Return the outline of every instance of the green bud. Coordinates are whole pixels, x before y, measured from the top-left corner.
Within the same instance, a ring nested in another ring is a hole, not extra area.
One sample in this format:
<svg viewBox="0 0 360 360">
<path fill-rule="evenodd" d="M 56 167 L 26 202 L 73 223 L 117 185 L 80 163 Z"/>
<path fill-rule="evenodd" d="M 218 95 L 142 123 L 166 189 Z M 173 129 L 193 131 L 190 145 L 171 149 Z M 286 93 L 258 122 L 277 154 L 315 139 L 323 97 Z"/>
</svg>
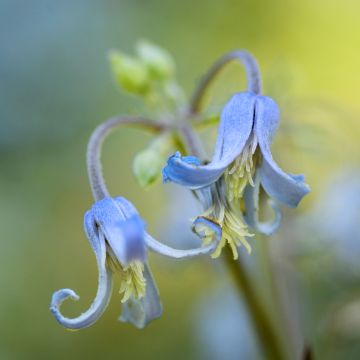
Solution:
<svg viewBox="0 0 360 360">
<path fill-rule="evenodd" d="M 150 85 L 150 81 L 148 69 L 146 65 L 141 61 L 137 59 L 115 50 L 111 50 L 109 54 L 109 60 L 112 72 L 118 85 L 125 90 L 132 93 L 143 95 L 147 93 L 149 89 Z"/>
<path fill-rule="evenodd" d="M 158 152 L 153 149 L 149 148 L 142 151 L 135 156 L 133 164 L 133 170 L 136 177 L 140 185 L 140 186 L 144 187 L 148 186 L 152 184 L 156 181 L 160 174 L 162 169 L 163 163 L 162 159 L 160 159 Z"/>
<path fill-rule="evenodd" d="M 146 41 L 139 41 L 136 47 L 137 52 L 140 58 L 143 62 L 148 68 L 151 76 L 154 79 L 162 80 L 167 79 L 173 76 L 175 69 L 175 64 L 173 59 L 171 55 L 164 49 L 160 47 L 154 45 Z"/>
<path fill-rule="evenodd" d="M 164 165 L 167 159 L 168 155 L 174 144 L 173 136 L 170 134 L 163 134 L 150 143 L 149 147 L 138 153 L 135 157 L 133 163 L 133 171 L 137 180 L 142 187 L 146 187 L 154 183 L 160 176 Z"/>
</svg>

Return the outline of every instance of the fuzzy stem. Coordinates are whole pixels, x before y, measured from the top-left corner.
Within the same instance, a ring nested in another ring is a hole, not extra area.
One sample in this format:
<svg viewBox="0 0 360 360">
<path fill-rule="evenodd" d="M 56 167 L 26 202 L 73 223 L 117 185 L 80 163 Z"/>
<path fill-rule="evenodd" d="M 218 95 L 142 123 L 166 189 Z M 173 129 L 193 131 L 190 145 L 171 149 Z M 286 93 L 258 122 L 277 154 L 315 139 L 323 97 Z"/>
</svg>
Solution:
<svg viewBox="0 0 360 360">
<path fill-rule="evenodd" d="M 188 111 L 190 116 L 199 112 L 206 90 L 219 72 L 229 63 L 234 60 L 237 60 L 244 65 L 246 71 L 248 84 L 248 91 L 252 92 L 256 94 L 260 94 L 262 88 L 260 71 L 257 63 L 254 57 L 248 52 L 244 50 L 236 50 L 226 54 L 217 60 L 211 67 L 201 80 L 198 86 L 194 92 L 189 105 Z"/>
<path fill-rule="evenodd" d="M 134 117 L 124 116 L 122 117 L 116 117 L 108 119 L 97 127 L 95 129 L 92 134 L 88 143 L 87 152 L 87 165 L 89 181 L 95 201 L 101 200 L 106 197 L 110 196 L 103 176 L 101 161 L 100 159 L 101 155 L 102 144 L 104 140 L 111 132 L 113 130 L 121 125 L 129 125 L 143 128 L 156 133 L 166 130 L 172 127 L 168 124 L 156 122 L 140 117 Z"/>
</svg>

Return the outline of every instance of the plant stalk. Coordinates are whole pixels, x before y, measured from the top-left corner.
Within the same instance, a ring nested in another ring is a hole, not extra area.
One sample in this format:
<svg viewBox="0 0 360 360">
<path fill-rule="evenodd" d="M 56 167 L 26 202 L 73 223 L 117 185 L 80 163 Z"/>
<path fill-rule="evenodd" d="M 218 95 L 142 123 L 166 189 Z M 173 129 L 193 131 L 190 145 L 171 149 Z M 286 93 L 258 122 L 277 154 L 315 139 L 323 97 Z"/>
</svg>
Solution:
<svg viewBox="0 0 360 360">
<path fill-rule="evenodd" d="M 113 130 L 122 125 L 128 125 L 143 128 L 153 132 L 158 133 L 167 129 L 171 129 L 174 127 L 168 124 L 157 122 L 140 117 L 120 116 L 118 117 L 110 118 L 95 128 L 89 140 L 87 150 L 87 166 L 90 185 L 95 201 L 101 200 L 106 197 L 110 196 L 102 173 L 101 156 L 102 145 L 104 140 Z"/>
<path fill-rule="evenodd" d="M 273 324 L 262 303 L 260 302 L 259 297 L 251 283 L 251 281 L 246 269 L 241 262 L 241 257 L 236 262 L 233 258 L 232 252 L 228 246 L 223 249 L 225 257 L 225 263 L 227 268 L 232 275 L 234 281 L 237 289 L 240 295 L 243 299 L 249 311 L 252 322 L 260 344 L 261 345 L 266 359 L 269 360 L 286 360 L 286 356 L 279 340 L 278 335 Z"/>
</svg>

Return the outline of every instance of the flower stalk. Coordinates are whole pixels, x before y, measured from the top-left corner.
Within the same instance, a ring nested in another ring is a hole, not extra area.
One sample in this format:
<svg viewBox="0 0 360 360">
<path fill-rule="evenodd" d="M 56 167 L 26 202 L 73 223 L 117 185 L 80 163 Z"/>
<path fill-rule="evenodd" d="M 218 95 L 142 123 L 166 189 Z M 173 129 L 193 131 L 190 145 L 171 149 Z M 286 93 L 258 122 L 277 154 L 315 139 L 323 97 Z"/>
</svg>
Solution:
<svg viewBox="0 0 360 360">
<path fill-rule="evenodd" d="M 268 360 L 286 360 L 286 355 L 272 320 L 266 311 L 264 306 L 261 302 L 257 293 L 252 285 L 249 275 L 244 265 L 242 264 L 241 257 L 236 261 L 233 260 L 232 252 L 227 247 L 224 252 L 224 262 L 235 283 L 235 286 L 240 296 L 244 301 L 249 311 L 250 316 L 261 347 Z"/>
<path fill-rule="evenodd" d="M 287 355 L 273 320 L 269 315 L 257 292 L 245 267 L 242 263 L 241 257 L 235 261 L 230 247 L 225 247 L 223 259 L 227 269 L 231 275 L 240 296 L 244 301 L 248 309 L 252 323 L 260 344 L 267 359 L 272 360 L 287 360 Z M 189 119 L 194 118 L 201 112 L 201 106 L 206 92 L 209 87 L 223 67 L 234 60 L 237 60 L 244 65 L 246 71 L 248 83 L 248 91 L 255 94 L 260 95 L 262 86 L 260 73 L 258 65 L 256 61 L 250 53 L 241 50 L 231 52 L 226 54 L 216 61 L 204 76 L 195 90 L 189 104 L 188 111 L 188 115 Z"/>
<path fill-rule="evenodd" d="M 258 65 L 254 57 L 248 52 L 244 50 L 237 50 L 228 53 L 219 58 L 211 67 L 201 80 L 194 92 L 191 98 L 188 109 L 189 116 L 193 116 L 199 112 L 206 92 L 209 87 L 221 70 L 228 64 L 233 61 L 237 60 L 245 67 L 248 83 L 248 91 L 252 92 L 260 95 L 262 87 L 260 72 Z"/>
<path fill-rule="evenodd" d="M 93 132 L 88 143 L 87 152 L 87 167 L 90 186 L 95 200 L 97 201 L 110 196 L 106 186 L 105 180 L 103 176 L 101 161 L 101 154 L 102 144 L 106 137 L 116 128 L 122 125 L 126 125 L 144 128 L 154 133 L 158 133 L 172 127 L 168 124 L 154 121 L 144 118 L 138 117 L 120 116 L 118 117 L 111 118 L 100 124 Z"/>
</svg>

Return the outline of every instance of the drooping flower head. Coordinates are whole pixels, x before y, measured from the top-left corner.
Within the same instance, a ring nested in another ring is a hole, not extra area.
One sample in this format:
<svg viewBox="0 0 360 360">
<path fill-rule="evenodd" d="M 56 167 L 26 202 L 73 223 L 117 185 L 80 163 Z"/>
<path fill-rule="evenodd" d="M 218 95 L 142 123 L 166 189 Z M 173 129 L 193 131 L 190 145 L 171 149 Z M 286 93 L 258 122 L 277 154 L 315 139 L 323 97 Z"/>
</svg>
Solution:
<svg viewBox="0 0 360 360">
<path fill-rule="evenodd" d="M 120 320 L 131 323 L 140 329 L 161 315 L 162 309 L 159 294 L 151 274 L 147 259 L 147 251 L 151 250 L 170 258 L 181 259 L 207 254 L 218 257 L 225 243 L 229 244 L 236 259 L 239 244 L 245 245 L 249 252 L 251 247 L 246 239 L 252 235 L 250 228 L 270 235 L 280 223 L 279 202 L 293 208 L 309 190 L 302 177 L 284 173 L 273 160 L 270 151 L 270 143 L 278 125 L 279 115 L 278 107 L 272 99 L 259 95 L 261 82 L 256 63 L 250 54 L 240 51 L 220 60 L 198 88 L 185 114 L 176 114 L 185 117 L 183 123 L 178 125 L 131 117 L 117 117 L 109 119 L 97 127 L 92 134 L 88 144 L 87 163 L 89 179 L 95 202 L 84 218 L 85 231 L 96 258 L 99 272 L 98 290 L 95 299 L 87 311 L 75 318 L 64 317 L 60 310 L 61 305 L 68 297 L 78 301 L 78 296 L 72 289 L 64 289 L 54 292 L 49 308 L 58 322 L 68 329 L 79 329 L 95 324 L 106 308 L 112 292 L 112 276 L 115 272 L 120 275 L 121 282 L 120 289 L 122 308 Z M 156 179 L 161 160 L 158 156 L 167 152 L 168 146 L 178 142 L 173 137 L 179 130 L 186 141 L 179 146 L 197 154 L 196 137 L 186 123 L 195 113 L 204 90 L 221 65 L 235 55 L 243 60 L 249 79 L 249 91 L 235 94 L 222 111 L 217 140 L 213 157 L 210 163 L 202 163 L 199 158 L 192 156 L 182 157 L 179 152 L 169 158 L 167 166 L 163 170 L 164 180 L 174 182 L 192 189 L 204 207 L 204 212 L 193 221 L 193 231 L 204 241 L 201 247 L 185 250 L 174 249 L 159 242 L 146 232 L 146 225 L 133 205 L 123 197 L 111 198 L 106 186 L 100 159 L 101 147 L 105 137 L 114 129 L 122 124 L 139 125 L 165 135 L 153 144 L 152 148 L 138 156 L 134 168 L 140 183 L 146 186 Z M 259 222 L 258 215 L 260 185 L 272 200 L 271 205 L 275 211 L 275 219 L 271 222 Z M 143 54 L 149 74 L 160 76 L 157 68 L 159 51 L 155 60 L 153 51 L 149 54 L 149 48 L 143 48 Z M 125 84 L 129 91 L 143 93 L 143 86 L 134 78 L 131 86 Z M 124 62 L 117 58 L 115 66 L 119 71 Z M 128 58 L 125 65 L 138 69 Z"/>
<path fill-rule="evenodd" d="M 66 328 L 74 330 L 90 326 L 96 322 L 105 310 L 111 297 L 112 287 L 112 273 L 119 273 L 121 281 L 120 289 L 122 308 L 122 313 L 120 320 L 124 322 L 129 322 L 142 329 L 151 321 L 159 317 L 162 312 L 159 294 L 147 261 L 147 253 L 148 249 L 170 258 L 181 259 L 212 253 L 217 246 L 216 242 L 209 243 L 208 246 L 185 250 L 175 249 L 159 242 L 148 234 L 145 230 L 145 224 L 139 215 L 135 207 L 129 201 L 122 197 L 107 197 L 96 202 L 84 217 L 84 225 L 86 234 L 96 257 L 99 274 L 97 295 L 89 309 L 77 318 L 68 318 L 63 316 L 60 311 L 61 303 L 68 298 L 78 301 L 79 297 L 72 289 L 64 289 L 56 291 L 52 297 L 50 309 L 58 322 Z"/>
<path fill-rule="evenodd" d="M 237 258 L 237 245 L 244 244 L 250 252 L 250 247 L 246 239 L 250 236 L 249 227 L 257 231 L 269 234 L 276 230 L 280 222 L 280 214 L 276 203 L 280 203 L 290 207 L 296 207 L 303 196 L 309 192 L 309 188 L 304 182 L 304 177 L 285 173 L 276 163 L 273 159 L 270 150 L 270 145 L 278 126 L 279 118 L 279 110 L 275 101 L 268 97 L 258 95 L 252 92 L 242 92 L 234 95 L 225 106 L 221 114 L 217 140 L 212 160 L 207 164 L 201 164 L 200 160 L 194 157 L 181 156 L 179 152 L 170 157 L 166 166 L 163 170 L 163 181 L 171 181 L 189 188 L 197 192 L 205 208 L 205 213 L 199 216 L 217 224 L 221 230 L 222 234 L 218 248 L 212 256 L 218 256 L 223 246 L 228 242 Z M 258 219 L 258 203 L 260 185 L 273 201 L 271 205 L 276 212 L 274 221 L 270 223 L 261 223 Z M 199 235 L 204 238 L 203 234 Z M 208 234 L 205 239 L 209 238 Z"/>
<path fill-rule="evenodd" d="M 120 292 L 122 296 L 123 311 L 121 317 L 122 321 L 131 323 L 140 328 L 144 327 L 148 322 L 160 316 L 162 311 L 158 292 L 147 263 L 147 251 L 145 243 L 145 224 L 132 204 L 123 197 L 105 198 L 95 203 L 91 209 L 84 215 L 84 223 L 85 231 L 97 259 L 99 274 L 98 292 L 94 301 L 88 310 L 77 318 L 71 319 L 64 317 L 60 312 L 59 308 L 62 302 L 69 297 L 75 300 L 80 299 L 73 290 L 67 289 L 60 290 L 54 293 L 51 303 L 51 310 L 58 322 L 65 327 L 71 329 L 77 329 L 89 326 L 96 322 L 106 308 L 111 295 L 112 285 L 112 275 L 115 271 L 120 274 L 121 280 Z"/>
</svg>

